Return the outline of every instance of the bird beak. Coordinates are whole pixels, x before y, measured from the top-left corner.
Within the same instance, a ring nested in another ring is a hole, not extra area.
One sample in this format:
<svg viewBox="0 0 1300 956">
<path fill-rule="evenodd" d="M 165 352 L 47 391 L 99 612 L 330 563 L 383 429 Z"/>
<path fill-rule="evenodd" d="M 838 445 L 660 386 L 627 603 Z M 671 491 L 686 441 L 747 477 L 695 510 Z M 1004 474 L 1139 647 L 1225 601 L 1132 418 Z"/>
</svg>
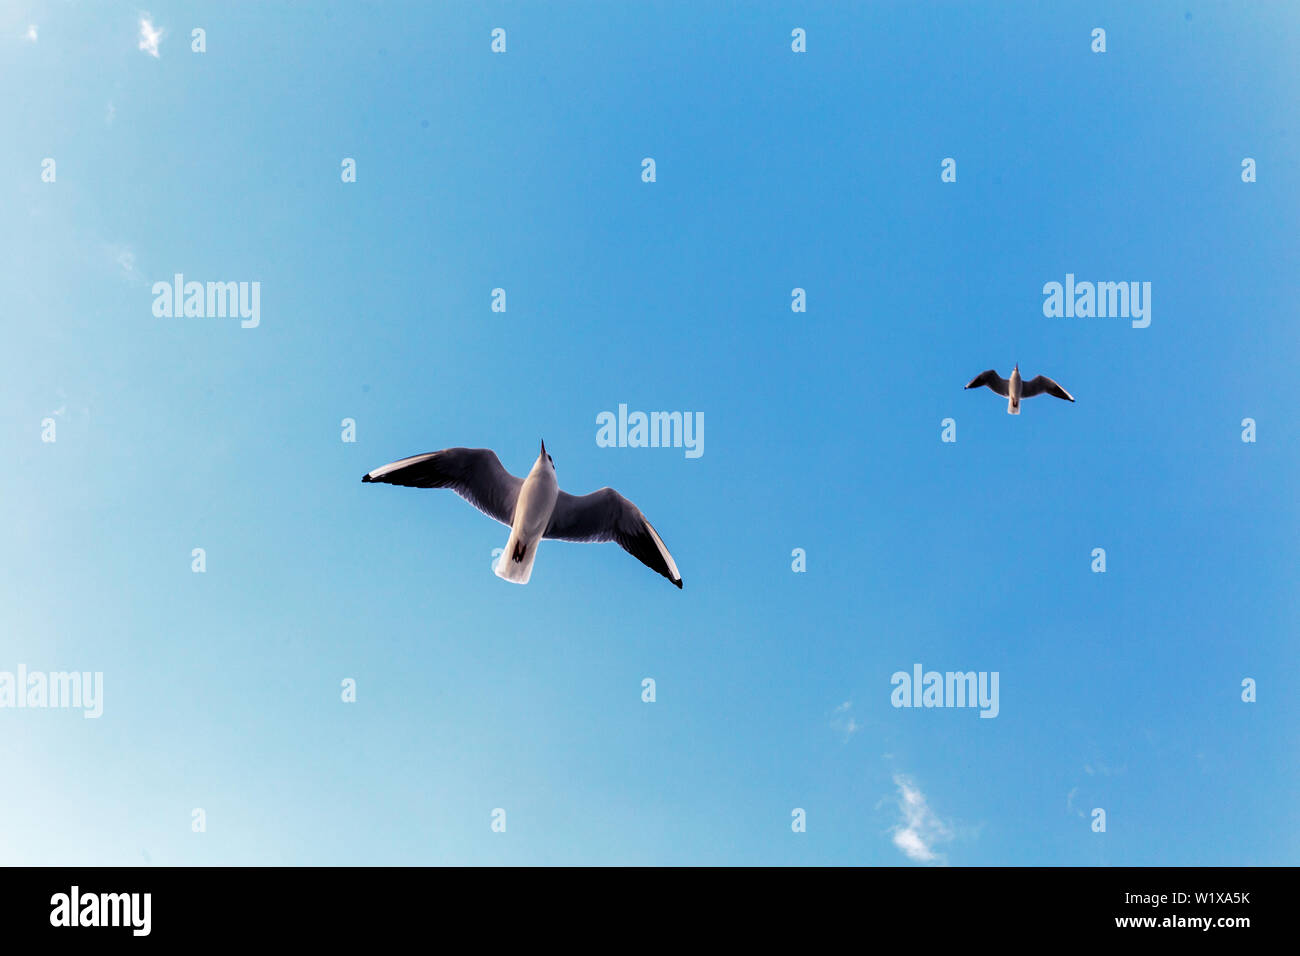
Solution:
<svg viewBox="0 0 1300 956">
<path fill-rule="evenodd" d="M 541 454 L 544 455 L 546 454 L 545 444 L 543 439 L 541 442 Z"/>
</svg>

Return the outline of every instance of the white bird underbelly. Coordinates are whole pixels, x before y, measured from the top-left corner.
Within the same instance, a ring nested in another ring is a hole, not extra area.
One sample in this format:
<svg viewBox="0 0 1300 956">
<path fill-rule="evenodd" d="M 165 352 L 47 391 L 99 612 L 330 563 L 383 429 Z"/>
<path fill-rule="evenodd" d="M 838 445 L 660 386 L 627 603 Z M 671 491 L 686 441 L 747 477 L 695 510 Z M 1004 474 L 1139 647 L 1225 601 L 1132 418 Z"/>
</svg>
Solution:
<svg viewBox="0 0 1300 956">
<path fill-rule="evenodd" d="M 496 565 L 495 572 L 500 578 L 514 583 L 525 584 L 529 581 L 539 545 L 550 522 L 559 491 L 553 472 L 542 470 L 530 474 L 521 487 L 509 536 L 505 548 Z"/>
</svg>

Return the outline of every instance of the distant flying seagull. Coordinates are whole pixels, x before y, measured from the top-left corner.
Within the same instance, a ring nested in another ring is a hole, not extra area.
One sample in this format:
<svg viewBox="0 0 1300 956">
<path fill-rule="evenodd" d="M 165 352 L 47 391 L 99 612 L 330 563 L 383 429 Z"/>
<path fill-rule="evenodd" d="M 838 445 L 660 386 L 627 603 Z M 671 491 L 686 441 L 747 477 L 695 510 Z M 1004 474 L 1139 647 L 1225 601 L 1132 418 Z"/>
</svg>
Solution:
<svg viewBox="0 0 1300 956">
<path fill-rule="evenodd" d="M 995 370 L 991 369 L 979 374 L 966 385 L 966 389 L 976 388 L 986 386 L 998 394 L 1008 398 L 1007 414 L 1020 415 L 1020 399 L 1036 396 L 1045 393 L 1072 402 L 1076 401 L 1068 392 L 1053 380 L 1041 374 L 1028 381 L 1022 381 L 1017 365 L 1013 369 L 1009 380 L 1001 378 Z"/>
<path fill-rule="evenodd" d="M 541 539 L 555 539 L 579 542 L 617 542 L 623 549 L 682 589 L 682 579 L 673 559 L 659 535 L 635 505 L 608 486 L 585 496 L 574 496 L 559 490 L 554 463 L 543 442 L 538 459 L 524 480 L 507 472 L 492 449 L 453 448 L 410 457 L 388 464 L 363 475 L 362 482 L 379 482 L 411 487 L 451 489 L 483 513 L 512 528 L 495 572 L 500 578 L 519 584 L 527 584 Z"/>
</svg>

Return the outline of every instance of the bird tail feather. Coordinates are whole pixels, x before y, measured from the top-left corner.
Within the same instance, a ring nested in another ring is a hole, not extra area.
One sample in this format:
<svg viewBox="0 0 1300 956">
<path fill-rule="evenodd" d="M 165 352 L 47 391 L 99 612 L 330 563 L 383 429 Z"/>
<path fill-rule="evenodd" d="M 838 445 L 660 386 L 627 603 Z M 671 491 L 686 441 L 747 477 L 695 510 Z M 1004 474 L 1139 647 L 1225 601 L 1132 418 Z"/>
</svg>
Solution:
<svg viewBox="0 0 1300 956">
<path fill-rule="evenodd" d="M 1009 402 L 1008 407 L 1008 414 L 1013 415 L 1020 415 L 1020 410 L 1019 403 L 1013 402 Z"/>
<path fill-rule="evenodd" d="M 528 583 L 540 540 L 535 540 L 525 545 L 512 530 L 504 550 L 497 561 L 495 572 L 497 576 L 512 583 L 523 584 Z"/>
</svg>

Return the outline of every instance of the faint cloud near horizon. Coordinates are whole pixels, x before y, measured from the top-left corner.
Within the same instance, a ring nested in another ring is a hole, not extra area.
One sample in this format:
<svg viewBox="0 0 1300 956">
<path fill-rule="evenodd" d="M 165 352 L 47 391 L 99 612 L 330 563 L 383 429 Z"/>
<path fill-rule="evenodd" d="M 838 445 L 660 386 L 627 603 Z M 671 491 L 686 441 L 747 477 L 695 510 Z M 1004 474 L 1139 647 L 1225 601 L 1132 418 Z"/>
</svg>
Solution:
<svg viewBox="0 0 1300 956">
<path fill-rule="evenodd" d="M 150 14 L 142 14 L 139 25 L 140 31 L 139 49 L 156 58 L 160 58 L 159 43 L 165 32 L 160 28 L 155 28 Z"/>
<path fill-rule="evenodd" d="M 34 23 L 28 26 L 23 38 L 30 42 L 35 43 L 38 41 L 38 27 Z"/>
<path fill-rule="evenodd" d="M 935 845 L 951 840 L 953 836 L 952 827 L 938 816 L 929 806 L 926 797 L 911 779 L 900 773 L 894 773 L 893 781 L 898 788 L 898 801 L 902 819 L 893 829 L 893 843 L 909 858 L 918 862 L 946 864 L 944 856 L 935 850 Z"/>
</svg>

